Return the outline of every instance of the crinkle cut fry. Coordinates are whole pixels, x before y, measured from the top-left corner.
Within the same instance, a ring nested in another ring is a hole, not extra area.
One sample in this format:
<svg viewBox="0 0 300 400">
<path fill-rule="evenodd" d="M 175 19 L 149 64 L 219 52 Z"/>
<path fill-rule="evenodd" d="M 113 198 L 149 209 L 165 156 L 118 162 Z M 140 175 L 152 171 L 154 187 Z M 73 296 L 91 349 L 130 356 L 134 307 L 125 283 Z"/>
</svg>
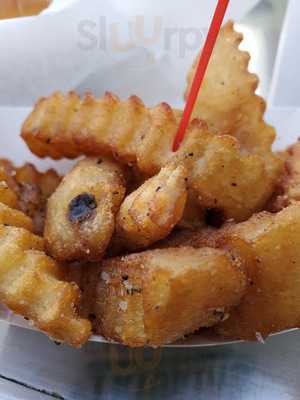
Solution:
<svg viewBox="0 0 300 400">
<path fill-rule="evenodd" d="M 18 192 L 18 186 L 14 178 L 16 170 L 15 167 L 12 162 L 6 159 L 0 159 L 0 181 L 4 181 L 11 190 L 16 193 Z"/>
<path fill-rule="evenodd" d="M 18 210 L 13 209 L 9 207 L 5 204 L 1 202 L 2 200 L 2 196 L 0 192 L 0 225 L 13 226 L 23 228 L 31 232 L 33 231 L 34 227 L 32 220 L 26 215 L 22 212 Z"/>
<path fill-rule="evenodd" d="M 259 81 L 257 76 L 249 72 L 248 67 L 250 59 L 249 53 L 240 50 L 239 46 L 243 39 L 243 35 L 234 30 L 234 23 L 230 21 L 222 27 L 204 80 L 195 107 L 193 116 L 205 120 L 212 132 L 232 135 L 237 138 L 243 151 L 254 154 L 259 154 L 264 158 L 266 170 L 271 179 L 277 179 L 282 173 L 282 164 L 272 151 L 272 145 L 276 136 L 275 130 L 264 121 L 266 106 L 265 100 L 255 94 Z M 188 75 L 188 91 L 195 72 L 196 62 Z"/>
<path fill-rule="evenodd" d="M 0 181 L 0 196 L 2 203 L 8 206 L 8 207 L 17 208 L 18 206 L 18 198 L 15 192 L 10 188 L 6 182 L 6 181 L 2 180 L 4 181 Z"/>
<path fill-rule="evenodd" d="M 14 178 L 15 170 L 12 163 L 5 159 L 0 159 L 0 194 L 1 202 L 6 205 L 13 208 L 18 208 L 18 186 Z"/>
<path fill-rule="evenodd" d="M 230 21 L 222 27 L 207 70 L 194 110 L 194 117 L 201 118 L 207 122 L 211 130 L 217 133 L 221 133 L 230 134 L 238 137 L 242 147 L 251 152 L 255 151 L 258 152 L 270 151 L 273 142 L 275 138 L 275 133 L 274 129 L 267 125 L 263 119 L 266 106 L 264 100 L 255 94 L 259 81 L 258 77 L 254 74 L 250 73 L 248 69 L 250 58 L 249 53 L 238 49 L 243 39 L 243 34 L 234 31 L 234 22 Z M 188 86 L 186 94 L 187 95 L 192 82 L 198 60 L 197 59 L 188 75 Z"/>
<path fill-rule="evenodd" d="M 53 260 L 45 255 L 43 239 L 32 234 L 33 226 L 31 219 L 20 211 L 11 208 L 1 202 L 2 196 L 0 192 L 0 301 L 13 311 L 33 321 L 36 327 L 47 333 L 51 337 L 78 347 L 87 340 L 91 333 L 90 321 L 78 318 L 76 307 L 79 303 L 80 297 L 80 289 L 75 285 L 61 281 L 65 270 Z"/>
<path fill-rule="evenodd" d="M 193 196 L 202 208 L 217 208 L 224 212 L 224 217 L 245 220 L 254 212 L 261 210 L 267 200 L 271 197 L 282 169 L 277 167 L 277 172 L 271 174 L 264 158 L 254 154 L 244 156 L 236 139 L 226 135 L 214 135 L 209 132 L 205 123 L 196 119 L 191 123 L 181 149 L 174 155 L 170 149 L 177 130 L 180 112 L 174 111 L 167 104 L 162 104 L 152 109 L 147 109 L 135 96 L 124 102 L 108 94 L 102 99 L 95 99 L 89 94 L 81 101 L 78 96 L 76 108 L 74 110 L 74 92 L 66 96 L 57 93 L 47 99 L 42 99 L 23 125 L 22 135 L 32 151 L 40 157 L 48 156 L 56 158 L 98 154 L 98 156 L 108 153 L 125 163 L 136 165 L 145 176 L 154 176 L 173 156 L 191 160 L 189 182 Z M 255 192 L 249 197 L 247 179 L 255 183 Z M 221 181 L 223 188 L 218 187 Z M 214 158 L 214 151 L 218 156 Z"/>
<path fill-rule="evenodd" d="M 75 158 L 83 154 L 88 156 L 109 155 L 113 154 L 121 161 L 127 163 L 136 163 L 142 172 L 149 176 L 155 175 L 172 154 L 171 144 L 176 132 L 179 114 L 175 112 L 165 102 L 149 110 L 138 97 L 132 95 L 126 102 L 107 92 L 103 98 L 97 99 L 88 94 L 82 99 L 72 91 L 66 96 L 58 92 L 49 97 L 41 99 L 25 122 L 22 129 L 22 136 L 33 153 L 41 157 L 49 156 L 54 159 L 67 158 Z M 155 150 L 155 157 L 150 156 Z"/>
<path fill-rule="evenodd" d="M 8 186 L 6 182 L 9 181 L 9 176 L 8 179 L 4 181 L 0 181 L 0 226 L 12 226 L 26 229 L 27 231 L 32 232 L 34 227 L 31 218 L 30 218 L 22 212 L 12 207 L 15 205 L 14 197 L 11 197 L 11 193 L 15 194 Z M 3 160 L 0 160 L 0 171 L 1 178 L 5 179 L 7 175 L 2 175 L 2 170 L 1 168 L 3 164 Z M 13 201 L 7 201 L 9 200 L 13 199 Z"/>
<path fill-rule="evenodd" d="M 18 203 L 21 210 L 33 220 L 34 226 L 34 233 L 38 234 L 42 234 L 44 230 L 45 216 L 46 212 L 47 200 L 55 190 L 61 181 L 61 178 L 55 170 L 51 169 L 44 172 L 39 172 L 33 164 L 27 163 L 22 166 L 15 169 L 15 179 L 19 187 L 18 194 Z"/>
<path fill-rule="evenodd" d="M 76 309 L 80 299 L 80 290 L 76 285 L 62 281 L 63 275 L 63 269 L 52 259 L 46 256 L 43 250 L 43 239 L 22 228 L 0 225 L 0 300 L 13 311 L 32 321 L 36 327 L 48 334 L 52 338 L 78 347 L 87 341 L 91 333 L 91 326 L 89 321 L 78 317 Z"/>
<path fill-rule="evenodd" d="M 38 234 L 42 234 L 44 229 L 44 224 L 46 204 L 49 197 L 54 191 L 60 182 L 61 179 L 57 173 L 52 169 L 45 172 L 39 172 L 32 163 L 26 163 L 20 167 L 16 167 L 13 163 L 5 159 L 0 159 L 0 201 L 13 209 L 19 209 L 33 220 L 34 233 Z"/>
</svg>

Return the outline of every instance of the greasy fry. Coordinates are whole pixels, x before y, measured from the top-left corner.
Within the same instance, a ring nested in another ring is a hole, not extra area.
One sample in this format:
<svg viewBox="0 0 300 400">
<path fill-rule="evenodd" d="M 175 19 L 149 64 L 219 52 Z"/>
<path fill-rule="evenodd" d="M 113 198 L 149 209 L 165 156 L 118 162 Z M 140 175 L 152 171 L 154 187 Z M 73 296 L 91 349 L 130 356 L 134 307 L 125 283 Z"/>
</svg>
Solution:
<svg viewBox="0 0 300 400">
<path fill-rule="evenodd" d="M 108 92 L 102 99 L 97 99 L 88 93 L 82 100 L 76 93 L 72 92 L 65 96 L 60 93 L 56 93 L 49 97 L 41 99 L 25 122 L 22 129 L 22 136 L 33 153 L 41 157 L 49 156 L 54 159 L 66 158 L 75 158 L 83 154 L 88 156 L 114 154 L 124 163 L 136 163 L 141 171 L 149 176 L 155 175 L 171 156 L 171 144 L 176 132 L 178 121 L 178 116 L 167 104 L 163 103 L 149 110 L 138 97 L 132 96 L 126 101 L 122 101 L 117 97 Z"/>
<path fill-rule="evenodd" d="M 47 333 L 51 338 L 68 343 L 75 346 L 79 346 L 88 340 L 91 330 L 90 323 L 86 320 L 80 319 L 76 313 L 76 306 L 79 302 L 80 292 L 76 285 L 61 281 L 63 270 L 56 262 L 43 253 L 43 240 L 24 229 L 1 225 L 0 227 L 0 301 L 13 311 L 31 320 L 37 328 Z M 18 224 L 18 218 L 15 223 Z"/>
<path fill-rule="evenodd" d="M 148 345 L 157 346 L 173 342 L 187 334 L 192 333 L 199 328 L 211 326 L 226 318 L 230 307 L 238 303 L 244 293 L 246 282 L 244 274 L 240 270 L 242 260 L 234 259 L 225 251 L 206 248 L 196 249 L 187 247 L 178 249 L 155 250 L 106 261 L 102 265 L 101 276 L 98 286 L 94 311 L 99 332 L 107 338 L 112 339 L 133 347 Z"/>
<path fill-rule="evenodd" d="M 39 234 L 43 234 L 45 220 L 46 206 L 47 201 L 51 194 L 55 191 L 61 180 L 58 174 L 52 169 L 42 173 L 37 170 L 32 164 L 27 163 L 21 167 L 15 169 L 15 179 L 18 185 L 19 208 L 27 215 L 32 218 L 34 225 L 34 233 Z"/>
<path fill-rule="evenodd" d="M 217 246 L 217 240 L 219 236 L 223 234 L 223 229 L 219 230 L 211 227 L 208 227 L 197 230 L 183 229 L 174 231 L 165 239 L 157 243 L 152 247 L 157 248 L 167 248 L 190 247 L 196 248 L 207 247 L 211 247 L 213 248 Z"/>
<path fill-rule="evenodd" d="M 6 181 L 2 180 L 4 181 L 0 181 L 0 198 L 2 203 L 12 208 L 17 208 L 18 206 L 18 198 L 15 192 L 10 188 L 6 182 Z"/>
<path fill-rule="evenodd" d="M 246 272 L 250 281 L 250 285 L 245 296 L 237 307 L 232 310 L 230 318 L 219 326 L 218 332 L 227 337 L 254 340 L 261 337 L 265 337 L 272 333 L 300 326 L 300 250 L 299 246 L 300 236 L 300 203 L 295 203 L 277 214 L 270 214 L 266 212 L 253 216 L 249 221 L 233 226 L 226 231 L 219 245 L 230 247 L 244 259 L 251 253 L 256 263 L 254 267 L 249 264 Z"/>
<path fill-rule="evenodd" d="M 18 192 L 18 185 L 15 180 L 15 168 L 13 164 L 13 163 L 6 159 L 0 159 L 0 181 L 4 181 L 11 190 L 12 191 L 17 194 Z"/>
<path fill-rule="evenodd" d="M 5 181 L 0 181 L 0 225 L 20 227 L 26 229 L 31 232 L 33 229 L 33 224 L 31 219 L 20 211 L 13 208 L 17 202 L 17 198 L 14 192 L 10 189 Z M 7 170 L 3 175 L 2 164 L 0 160 L 0 172 L 1 178 L 7 178 Z"/>
<path fill-rule="evenodd" d="M 286 173 L 283 177 L 281 184 L 277 187 L 277 194 L 273 200 L 268 207 L 271 211 L 276 212 L 281 210 L 286 207 L 294 200 L 299 201 L 300 199 L 300 142 L 297 142 L 286 151 L 284 155 Z"/>
<path fill-rule="evenodd" d="M 11 208 L 6 204 L 13 206 L 22 199 L 24 205 L 29 202 L 20 194 L 23 185 L 30 183 L 40 189 L 39 198 L 42 204 L 37 203 L 37 206 L 41 207 L 56 184 L 58 177 L 52 170 L 44 174 L 38 173 L 34 167 L 28 164 L 18 169 L 6 160 L 0 160 L 0 185 L 0 301 L 13 311 L 32 321 L 36 327 L 45 332 L 54 339 L 68 343 L 78 347 L 88 340 L 91 333 L 91 325 L 88 320 L 80 319 L 77 313 L 76 307 L 80 301 L 80 291 L 77 286 L 63 281 L 65 270 L 53 260 L 45 255 L 43 239 L 30 233 L 34 230 L 34 225 L 30 217 L 26 215 L 21 211 Z M 10 197 L 12 192 L 16 197 Z"/>
<path fill-rule="evenodd" d="M 124 248 L 134 250 L 146 248 L 155 242 L 166 237 L 182 217 L 187 197 L 187 189 L 186 185 L 187 177 L 187 171 L 184 165 L 169 164 L 161 170 L 159 174 L 148 180 L 135 191 L 130 194 L 123 202 L 116 219 L 116 240 L 123 243 Z"/>
<path fill-rule="evenodd" d="M 208 123 L 211 130 L 217 133 L 231 134 L 237 137 L 243 148 L 251 152 L 259 152 L 270 151 L 273 142 L 275 138 L 275 131 L 263 121 L 265 106 L 265 102 L 255 94 L 259 81 L 256 75 L 249 73 L 248 68 L 250 57 L 248 53 L 240 50 L 239 46 L 243 39 L 243 35 L 234 31 L 234 23 L 230 21 L 222 27 L 206 74 L 194 110 L 194 117 L 200 118 L 204 120 Z M 188 93 L 195 71 L 198 60 L 197 59 L 188 75 L 188 88 L 186 94 Z"/>
<path fill-rule="evenodd" d="M 232 218 L 238 221 L 244 220 L 251 216 L 254 211 L 261 210 L 273 192 L 278 179 L 271 179 L 265 167 L 265 163 L 262 157 L 253 154 L 246 156 L 241 154 L 240 146 L 236 139 L 227 135 L 211 135 L 202 124 L 202 130 L 199 131 L 199 125 L 195 120 L 192 124 L 195 128 L 190 132 L 185 144 L 175 156 L 185 160 L 189 173 L 188 185 L 191 192 L 200 205 L 207 209 L 218 211 L 219 214 L 223 213 L 223 220 L 225 221 Z M 248 192 L 251 186 L 251 194 Z"/>
<path fill-rule="evenodd" d="M 125 195 L 125 184 L 122 170 L 117 163 L 103 158 L 99 159 L 86 159 L 77 163 L 73 169 L 65 177 L 48 202 L 45 230 L 46 247 L 50 254 L 59 260 L 77 260 L 96 261 L 102 258 L 114 231 L 115 223 L 115 216 Z"/>
<path fill-rule="evenodd" d="M 259 81 L 256 75 L 249 73 L 248 68 L 250 57 L 248 53 L 239 50 L 239 45 L 243 39 L 243 35 L 234 31 L 233 22 L 228 22 L 221 30 L 206 74 L 199 95 L 194 111 L 193 116 L 205 120 L 208 124 L 210 131 L 220 134 L 220 133 L 232 135 L 237 138 L 244 152 L 261 155 L 264 160 L 266 173 L 268 177 L 268 182 L 275 182 L 282 172 L 282 164 L 278 157 L 272 152 L 272 145 L 276 136 L 275 130 L 263 120 L 266 107 L 265 101 L 255 94 Z M 195 71 L 197 59 L 188 76 L 188 93 Z"/>
<path fill-rule="evenodd" d="M 10 207 L 15 209 L 19 209 L 22 211 L 33 220 L 34 229 L 34 233 L 39 234 L 43 234 L 45 215 L 45 210 L 48 197 L 52 194 L 58 185 L 61 179 L 57 173 L 53 170 L 49 170 L 43 173 L 38 171 L 32 164 L 27 163 L 20 167 L 16 167 L 9 161 L 5 159 L 0 159 L 0 201 Z"/>
<path fill-rule="evenodd" d="M 23 213 L 21 211 L 13 209 L 2 203 L 1 192 L 0 193 L 0 225 L 14 226 L 26 229 L 31 232 L 33 231 L 33 223 L 31 219 Z"/>
<path fill-rule="evenodd" d="M 20 211 L 11 208 L 6 205 L 7 193 L 0 190 L 0 301 L 13 311 L 31 320 L 40 329 L 46 332 L 49 336 L 76 346 L 83 344 L 89 337 L 91 329 L 89 321 L 80 319 L 76 313 L 75 306 L 79 303 L 80 292 L 77 286 L 59 280 L 63 277 L 63 268 L 43 253 L 43 239 L 31 233 L 34 227 L 31 219 Z"/>
</svg>

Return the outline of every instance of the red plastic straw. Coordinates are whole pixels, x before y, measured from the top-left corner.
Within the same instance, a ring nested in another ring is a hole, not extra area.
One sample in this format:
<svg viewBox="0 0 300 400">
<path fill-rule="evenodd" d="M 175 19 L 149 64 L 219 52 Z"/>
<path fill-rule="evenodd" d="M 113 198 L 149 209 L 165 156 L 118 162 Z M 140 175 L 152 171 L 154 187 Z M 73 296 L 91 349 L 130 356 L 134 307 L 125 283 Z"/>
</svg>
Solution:
<svg viewBox="0 0 300 400">
<path fill-rule="evenodd" d="M 173 144 L 173 150 L 174 152 L 178 150 L 185 136 L 186 130 L 188 126 L 200 88 L 208 66 L 222 23 L 230 0 L 218 0 L 218 2 L 211 24 L 205 44 L 202 51 L 197 69 L 194 78 L 187 100 L 186 104 L 181 121 L 179 127 L 178 131 Z"/>
</svg>

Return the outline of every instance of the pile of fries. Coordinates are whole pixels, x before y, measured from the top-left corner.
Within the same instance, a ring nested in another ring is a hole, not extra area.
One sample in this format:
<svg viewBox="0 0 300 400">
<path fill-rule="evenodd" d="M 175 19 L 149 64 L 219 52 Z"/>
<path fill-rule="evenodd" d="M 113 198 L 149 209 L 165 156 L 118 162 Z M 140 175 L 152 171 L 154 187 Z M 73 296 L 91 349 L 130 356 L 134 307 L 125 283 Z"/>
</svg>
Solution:
<svg viewBox="0 0 300 400">
<path fill-rule="evenodd" d="M 258 340 L 278 331 L 300 327 L 300 149 L 299 142 L 283 153 L 273 153 L 272 146 L 276 135 L 274 129 L 264 121 L 265 102 L 255 94 L 259 78 L 248 72 L 249 54 L 238 50 L 242 38 L 230 21 L 222 28 L 184 141 L 177 152 L 172 153 L 172 145 L 182 113 L 164 103 L 149 109 L 135 95 L 124 101 L 109 93 L 99 100 L 88 94 L 82 99 L 74 92 L 64 95 L 60 93 L 41 99 L 23 124 L 21 136 L 35 155 L 54 159 L 82 157 L 62 179 L 52 170 L 41 174 L 30 164 L 17 168 L 4 159 L 0 164 L 0 260 L 0 301 L 32 322 L 52 338 L 76 346 L 85 344 L 92 332 L 129 346 L 159 346 L 176 341 L 204 328 L 230 339 Z M 195 70 L 194 65 L 188 76 L 188 92 Z"/>
</svg>

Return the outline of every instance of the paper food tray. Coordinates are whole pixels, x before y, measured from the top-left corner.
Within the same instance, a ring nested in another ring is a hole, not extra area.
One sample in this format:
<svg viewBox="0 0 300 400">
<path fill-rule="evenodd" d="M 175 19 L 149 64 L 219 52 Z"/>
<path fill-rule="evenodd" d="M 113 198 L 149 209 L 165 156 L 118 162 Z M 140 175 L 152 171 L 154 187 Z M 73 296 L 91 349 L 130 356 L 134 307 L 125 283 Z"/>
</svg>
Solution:
<svg viewBox="0 0 300 400">
<path fill-rule="evenodd" d="M 19 136 L 21 124 L 32 108 L 33 103 L 41 96 L 46 96 L 56 90 L 66 91 L 74 89 L 80 93 L 90 90 L 97 96 L 101 96 L 105 90 L 111 91 L 123 98 L 133 94 L 140 96 L 147 105 L 153 105 L 165 100 L 175 107 L 182 107 L 186 73 L 202 44 L 201 42 L 183 49 L 179 39 L 170 47 L 166 45 L 166 34 L 171 29 L 177 28 L 178 35 L 185 33 L 184 29 L 201 30 L 203 39 L 215 2 L 187 0 L 183 9 L 181 0 L 153 0 L 150 4 L 148 0 L 102 0 L 99 7 L 99 0 L 53 0 L 52 6 L 39 16 L 14 20 L 0 21 L 2 54 L 6 54 L 0 64 L 0 77 L 6 77 L 1 80 L 0 105 L 1 135 L 0 134 L 1 157 L 9 158 L 18 165 L 32 161 L 41 171 L 54 167 L 59 173 L 65 173 L 74 162 L 66 161 L 40 160 L 31 154 Z M 279 149 L 293 143 L 300 135 L 300 108 L 269 108 L 266 119 L 278 129 L 278 137 L 275 147 Z M 129 28 L 137 16 L 141 16 L 147 28 L 146 37 L 151 36 L 155 18 L 160 18 L 161 32 L 157 40 L 136 42 L 134 46 L 126 51 L 116 50 L 109 40 L 109 29 L 117 23 L 122 43 L 128 41 Z M 86 21 L 95 26 L 96 32 L 105 25 L 107 44 L 104 50 L 99 44 L 99 36 L 96 45 L 88 51 L 78 44 L 85 38 L 80 31 Z M 202 333 L 170 346 L 197 347 L 222 345 L 234 342 Z M 227 17 L 240 20 L 259 0 L 246 0 L 242 2 L 231 2 Z M 29 329 L 34 328 L 24 320 L 0 306 L 0 320 L 5 321 L 9 324 Z M 99 336 L 93 336 L 90 341 L 108 343 L 105 339 Z"/>
</svg>

